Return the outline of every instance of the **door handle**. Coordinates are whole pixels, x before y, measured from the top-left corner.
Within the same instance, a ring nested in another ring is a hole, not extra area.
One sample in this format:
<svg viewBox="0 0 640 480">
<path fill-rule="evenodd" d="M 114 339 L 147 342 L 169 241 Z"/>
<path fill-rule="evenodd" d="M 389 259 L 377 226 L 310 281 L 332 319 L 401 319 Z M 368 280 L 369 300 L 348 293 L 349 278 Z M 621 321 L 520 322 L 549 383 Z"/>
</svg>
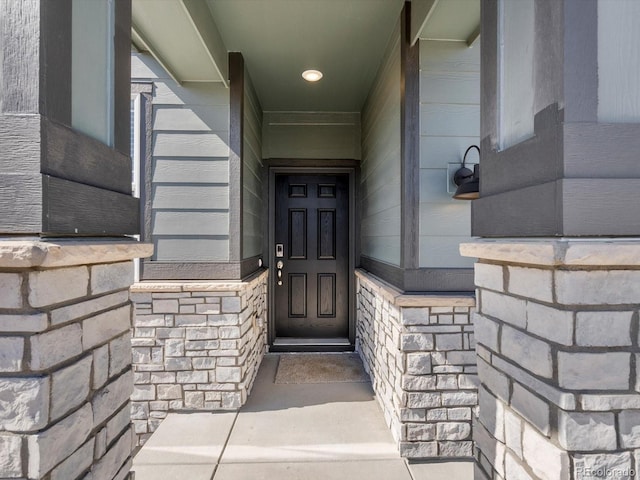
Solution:
<svg viewBox="0 0 640 480">
<path fill-rule="evenodd" d="M 277 271 L 277 276 L 278 282 L 277 280 L 277 285 L 280 286 L 283 284 L 282 279 L 282 270 L 284 265 L 282 261 L 278 261 L 276 265 Z"/>
</svg>

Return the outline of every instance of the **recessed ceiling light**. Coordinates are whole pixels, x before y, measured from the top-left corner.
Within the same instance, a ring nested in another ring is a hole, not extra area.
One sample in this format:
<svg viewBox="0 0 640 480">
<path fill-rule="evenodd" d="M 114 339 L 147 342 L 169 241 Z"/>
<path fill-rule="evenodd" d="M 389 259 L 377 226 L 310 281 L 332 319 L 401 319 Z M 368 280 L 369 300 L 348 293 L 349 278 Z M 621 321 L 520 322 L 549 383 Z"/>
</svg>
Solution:
<svg viewBox="0 0 640 480">
<path fill-rule="evenodd" d="M 312 82 L 316 82 L 320 80 L 323 76 L 322 72 L 321 72 L 317 70 L 307 70 L 302 73 L 302 77 L 307 81 Z"/>
</svg>

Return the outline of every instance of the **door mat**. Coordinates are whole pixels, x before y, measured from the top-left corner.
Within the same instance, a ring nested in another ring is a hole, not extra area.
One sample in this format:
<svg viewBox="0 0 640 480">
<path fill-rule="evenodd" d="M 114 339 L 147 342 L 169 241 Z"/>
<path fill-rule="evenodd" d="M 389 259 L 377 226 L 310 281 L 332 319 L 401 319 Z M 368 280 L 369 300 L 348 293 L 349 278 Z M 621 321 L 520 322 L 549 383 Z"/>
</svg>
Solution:
<svg viewBox="0 0 640 480">
<path fill-rule="evenodd" d="M 347 382 L 358 383 L 369 382 L 369 378 L 364 370 L 362 363 L 358 354 L 289 354 L 280 356 L 278 367 L 275 379 L 275 384 L 309 384 L 332 383 L 343 383 Z"/>
</svg>

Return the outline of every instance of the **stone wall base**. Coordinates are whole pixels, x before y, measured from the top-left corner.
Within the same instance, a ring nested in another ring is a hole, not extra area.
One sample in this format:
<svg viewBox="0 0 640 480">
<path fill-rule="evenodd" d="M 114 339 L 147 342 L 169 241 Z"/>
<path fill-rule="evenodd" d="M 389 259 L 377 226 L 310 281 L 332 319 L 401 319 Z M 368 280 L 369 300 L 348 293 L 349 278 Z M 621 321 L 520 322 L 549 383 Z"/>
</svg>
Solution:
<svg viewBox="0 0 640 480">
<path fill-rule="evenodd" d="M 127 241 L 108 241 L 85 239 L 78 241 L 42 241 L 38 239 L 0 239 L 0 478 L 63 480 L 89 479 L 122 480 L 128 477 L 134 440 L 130 417 L 130 397 L 133 384 L 131 368 L 131 307 L 128 290 L 133 280 L 133 258 L 149 256 L 153 246 Z"/>
<path fill-rule="evenodd" d="M 471 314 L 476 300 L 471 296 L 452 296 L 406 295 L 365 271 L 356 271 L 357 282 L 357 330 L 356 349 L 360 353 L 387 422 L 403 456 L 412 459 L 434 459 L 446 457 L 473 457 L 472 420 L 477 404 L 477 372 Z"/>
<path fill-rule="evenodd" d="M 205 411 L 237 409 L 245 403 L 267 347 L 267 270 L 243 282 L 147 282 L 135 284 L 130 290 L 135 307 L 133 345 L 134 392 L 132 398 L 132 417 L 140 445 L 144 443 L 170 411 Z"/>
<path fill-rule="evenodd" d="M 637 478 L 640 465 L 640 384 L 639 380 L 640 240 L 572 239 L 539 239 L 527 241 L 482 241 L 462 247 L 462 253 L 480 259 L 474 270 L 480 308 L 475 319 L 480 387 L 480 417 L 473 434 L 477 449 L 477 479 L 541 480 L 552 479 L 581 480 L 617 478 L 624 479 Z"/>
</svg>

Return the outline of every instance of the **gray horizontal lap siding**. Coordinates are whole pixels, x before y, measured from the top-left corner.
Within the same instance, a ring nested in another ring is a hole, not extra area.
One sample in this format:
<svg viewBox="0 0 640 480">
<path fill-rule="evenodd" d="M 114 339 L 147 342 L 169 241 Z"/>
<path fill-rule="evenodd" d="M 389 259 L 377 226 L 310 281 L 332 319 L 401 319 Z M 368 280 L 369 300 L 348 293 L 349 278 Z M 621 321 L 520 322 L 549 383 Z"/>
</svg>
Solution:
<svg viewBox="0 0 640 480">
<path fill-rule="evenodd" d="M 243 150 L 242 175 L 243 182 L 242 189 L 243 200 L 242 217 L 243 226 L 242 230 L 243 238 L 242 258 L 247 259 L 262 254 L 263 242 L 264 216 L 263 212 L 265 201 L 263 193 L 262 132 L 262 109 L 248 74 L 245 70 L 244 115 L 243 142 L 244 146 Z"/>
<path fill-rule="evenodd" d="M 165 262 L 227 262 L 229 258 L 229 90 L 219 83 L 177 85 L 148 55 L 134 54 L 132 58 L 133 81 L 153 81 L 153 140 L 150 190 L 150 218 L 151 238 L 156 248 L 152 261 Z"/>
<path fill-rule="evenodd" d="M 474 265 L 472 259 L 461 257 L 458 250 L 460 243 L 470 239 L 470 202 L 454 200 L 447 190 L 449 171 L 456 168 L 455 164 L 459 164 L 467 147 L 473 144 L 479 145 L 480 113 L 480 50 L 478 46 L 469 49 L 466 44 L 458 42 L 420 41 L 420 155 L 419 266 L 423 268 L 470 268 Z M 475 164 L 478 160 L 477 152 L 471 151 L 467 160 Z"/>
<path fill-rule="evenodd" d="M 401 257 L 401 92 L 400 31 L 399 26 L 394 32 L 377 77 L 363 110 L 362 119 L 362 154 L 360 187 L 361 209 L 361 254 L 379 261 L 394 265 L 400 265 Z"/>
</svg>

